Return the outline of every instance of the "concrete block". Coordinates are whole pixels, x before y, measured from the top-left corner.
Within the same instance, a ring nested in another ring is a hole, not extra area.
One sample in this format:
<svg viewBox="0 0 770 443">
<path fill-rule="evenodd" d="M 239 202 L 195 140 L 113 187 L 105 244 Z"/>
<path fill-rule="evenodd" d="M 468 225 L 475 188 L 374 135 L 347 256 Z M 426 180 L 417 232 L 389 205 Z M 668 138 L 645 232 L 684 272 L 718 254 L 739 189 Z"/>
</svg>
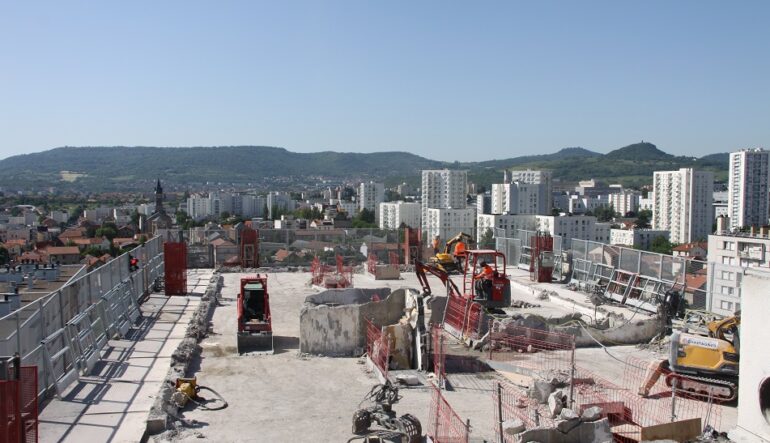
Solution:
<svg viewBox="0 0 770 443">
<path fill-rule="evenodd" d="M 409 324 L 398 324 L 390 325 L 383 327 L 383 333 L 388 338 L 390 346 L 390 369 L 411 369 L 413 341 L 412 328 Z"/>
<path fill-rule="evenodd" d="M 562 420 L 566 420 L 579 419 L 580 417 L 576 412 L 569 408 L 564 407 L 561 411 L 559 415 L 559 416 Z"/>
<path fill-rule="evenodd" d="M 530 388 L 529 392 L 529 396 L 537 400 L 540 404 L 544 404 L 548 402 L 549 396 L 553 393 L 554 389 L 553 385 L 549 381 L 536 380 Z"/>
<path fill-rule="evenodd" d="M 566 435 L 560 432 L 555 428 L 535 428 L 527 430 L 520 433 L 516 437 L 516 441 L 522 443 L 530 443 L 534 442 L 545 443 L 567 443 L 568 441 Z"/>
<path fill-rule="evenodd" d="M 576 428 L 581 425 L 581 423 L 578 417 L 566 420 L 561 420 L 557 421 L 557 425 L 556 427 L 561 433 L 565 434 L 569 433 Z"/>
<path fill-rule="evenodd" d="M 419 385 L 419 380 L 417 376 L 416 375 L 406 374 L 401 374 L 403 375 L 398 375 L 396 378 L 397 381 L 408 386 L 414 386 Z"/>
<path fill-rule="evenodd" d="M 375 265 L 375 271 L 374 275 L 375 280 L 396 280 L 400 279 L 400 272 L 398 266 L 384 265 Z"/>
<path fill-rule="evenodd" d="M 588 422 L 596 421 L 601 418 L 602 414 L 602 409 L 596 405 L 585 410 L 580 417 L 581 421 Z"/>
<path fill-rule="evenodd" d="M 577 441 L 583 443 L 609 443 L 613 442 L 613 437 L 609 423 L 607 418 L 606 418 L 592 422 L 585 422 L 570 432 L 570 436 L 575 433 L 577 433 Z"/>
<path fill-rule="evenodd" d="M 524 424 L 521 420 L 517 419 L 511 419 L 503 422 L 502 426 L 503 428 L 503 432 L 507 435 L 514 435 L 523 432 L 526 428 Z"/>
</svg>

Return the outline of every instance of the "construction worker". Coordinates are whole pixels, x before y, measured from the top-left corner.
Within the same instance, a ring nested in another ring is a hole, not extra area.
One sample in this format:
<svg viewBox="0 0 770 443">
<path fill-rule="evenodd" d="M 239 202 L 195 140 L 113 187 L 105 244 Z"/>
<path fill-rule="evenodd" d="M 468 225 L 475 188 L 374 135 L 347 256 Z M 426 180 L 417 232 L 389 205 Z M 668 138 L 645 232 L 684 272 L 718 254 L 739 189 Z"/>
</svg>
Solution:
<svg viewBox="0 0 770 443">
<path fill-rule="evenodd" d="M 454 252 L 454 256 L 458 269 L 460 270 L 464 269 L 463 261 L 465 260 L 466 256 L 466 247 L 465 243 L 460 239 L 455 245 Z"/>
<path fill-rule="evenodd" d="M 432 241 L 433 251 L 434 256 L 438 254 L 439 253 L 440 239 L 440 238 L 437 234 Z"/>
<path fill-rule="evenodd" d="M 477 274 L 474 277 L 476 288 L 476 295 L 475 299 L 480 300 L 487 299 L 487 300 L 491 298 L 492 285 L 495 271 L 487 262 L 482 260 L 480 263 L 481 271 Z"/>
</svg>

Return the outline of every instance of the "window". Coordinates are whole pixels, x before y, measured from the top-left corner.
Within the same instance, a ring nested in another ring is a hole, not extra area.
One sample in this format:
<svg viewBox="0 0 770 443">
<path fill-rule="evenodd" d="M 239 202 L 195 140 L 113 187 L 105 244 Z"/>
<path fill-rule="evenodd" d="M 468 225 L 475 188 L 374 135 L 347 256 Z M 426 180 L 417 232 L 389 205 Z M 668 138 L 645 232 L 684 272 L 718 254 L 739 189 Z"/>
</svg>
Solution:
<svg viewBox="0 0 770 443">
<path fill-rule="evenodd" d="M 732 302 L 725 301 L 721 301 L 720 304 L 720 308 L 724 310 L 728 310 L 728 311 L 732 309 Z"/>
<path fill-rule="evenodd" d="M 733 257 L 722 257 L 722 264 L 729 265 L 735 265 L 735 258 Z"/>
<path fill-rule="evenodd" d="M 726 286 L 722 286 L 721 289 L 721 293 L 724 295 L 733 295 L 734 291 L 734 288 Z"/>
<path fill-rule="evenodd" d="M 721 278 L 723 280 L 733 281 L 733 273 L 728 271 L 722 271 Z"/>
<path fill-rule="evenodd" d="M 722 244 L 722 248 L 720 249 L 727 250 L 734 250 L 735 244 L 734 242 L 728 241 L 723 241 Z"/>
</svg>

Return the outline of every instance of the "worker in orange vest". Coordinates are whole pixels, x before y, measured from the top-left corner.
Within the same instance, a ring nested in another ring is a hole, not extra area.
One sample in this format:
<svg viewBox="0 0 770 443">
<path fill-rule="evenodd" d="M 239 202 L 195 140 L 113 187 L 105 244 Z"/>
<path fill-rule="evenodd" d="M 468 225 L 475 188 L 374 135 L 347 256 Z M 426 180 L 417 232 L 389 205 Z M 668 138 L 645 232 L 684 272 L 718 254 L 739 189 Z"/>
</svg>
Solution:
<svg viewBox="0 0 770 443">
<path fill-rule="evenodd" d="M 458 269 L 461 270 L 465 268 L 463 262 L 466 257 L 466 247 L 465 243 L 460 239 L 456 244 L 454 250 L 454 256 Z"/>
<path fill-rule="evenodd" d="M 481 271 L 477 274 L 474 277 L 476 288 L 476 293 L 475 300 L 491 299 L 491 292 L 494 275 L 494 269 L 485 261 L 480 261 Z"/>
<path fill-rule="evenodd" d="M 434 256 L 438 254 L 439 252 L 440 237 L 437 234 L 432 241 L 433 251 Z"/>
</svg>

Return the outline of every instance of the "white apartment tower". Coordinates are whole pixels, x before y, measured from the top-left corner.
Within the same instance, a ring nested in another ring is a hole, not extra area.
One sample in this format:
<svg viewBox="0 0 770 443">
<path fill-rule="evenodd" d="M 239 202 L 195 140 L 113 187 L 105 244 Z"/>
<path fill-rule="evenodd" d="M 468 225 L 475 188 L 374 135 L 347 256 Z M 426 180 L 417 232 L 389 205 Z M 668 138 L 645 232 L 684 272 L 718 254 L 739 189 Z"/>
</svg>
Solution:
<svg viewBox="0 0 770 443">
<path fill-rule="evenodd" d="M 422 175 L 421 196 L 422 194 L 421 207 L 421 222 L 423 231 L 428 231 L 428 211 L 430 208 L 443 209 L 466 209 L 467 171 L 453 170 L 444 169 L 442 170 L 423 170 Z M 443 220 L 448 220 L 445 216 Z M 467 228 L 467 226 L 462 226 L 462 228 Z"/>
<path fill-rule="evenodd" d="M 687 243 L 700 240 L 705 240 L 711 233 L 713 218 L 712 196 L 714 179 L 712 172 L 696 171 L 690 168 L 683 168 L 677 171 L 654 171 L 653 229 L 670 231 L 670 241 L 674 243 Z"/>
<path fill-rule="evenodd" d="M 730 153 L 728 193 L 728 213 L 731 229 L 738 229 L 745 226 L 762 226 L 767 224 L 770 206 L 770 195 L 768 186 L 770 182 L 770 152 L 760 149 L 748 149 Z"/>
<path fill-rule="evenodd" d="M 384 183 L 367 182 L 369 183 L 361 183 L 359 187 L 359 210 L 367 209 L 375 214 L 375 220 L 377 220 L 379 215 L 379 206 L 384 200 Z"/>
<path fill-rule="evenodd" d="M 549 215 L 553 204 L 551 171 L 534 171 L 530 170 L 520 171 L 509 171 L 505 170 L 504 175 L 504 184 L 492 184 L 491 199 L 491 214 L 520 214 Z"/>
<path fill-rule="evenodd" d="M 412 228 L 416 228 L 420 226 L 420 204 L 415 202 L 407 202 L 399 201 L 397 202 L 385 202 L 379 204 L 379 225 L 380 229 L 398 229 L 402 223 Z"/>
</svg>

